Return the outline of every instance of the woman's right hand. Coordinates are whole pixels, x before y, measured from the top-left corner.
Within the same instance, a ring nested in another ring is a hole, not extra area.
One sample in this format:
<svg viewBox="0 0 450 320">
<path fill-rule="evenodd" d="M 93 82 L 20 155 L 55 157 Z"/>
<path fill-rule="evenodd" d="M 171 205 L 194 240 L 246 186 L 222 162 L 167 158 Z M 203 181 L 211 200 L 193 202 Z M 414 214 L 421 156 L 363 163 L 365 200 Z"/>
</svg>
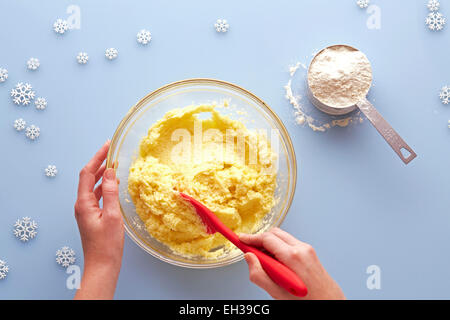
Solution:
<svg viewBox="0 0 450 320">
<path fill-rule="evenodd" d="M 303 298 L 299 298 L 291 294 L 273 282 L 263 269 L 257 257 L 251 253 L 246 253 L 245 258 L 249 268 L 249 276 L 251 281 L 266 291 L 275 299 L 306 299 L 311 300 L 318 299 L 323 300 L 346 299 L 341 289 L 323 267 L 311 245 L 300 241 L 288 233 L 278 228 L 274 228 L 269 231 L 264 233 L 254 235 L 244 234 L 240 234 L 240 240 L 250 245 L 264 249 L 272 254 L 281 262 L 297 274 L 304 282 L 308 290 L 307 296 Z"/>
</svg>

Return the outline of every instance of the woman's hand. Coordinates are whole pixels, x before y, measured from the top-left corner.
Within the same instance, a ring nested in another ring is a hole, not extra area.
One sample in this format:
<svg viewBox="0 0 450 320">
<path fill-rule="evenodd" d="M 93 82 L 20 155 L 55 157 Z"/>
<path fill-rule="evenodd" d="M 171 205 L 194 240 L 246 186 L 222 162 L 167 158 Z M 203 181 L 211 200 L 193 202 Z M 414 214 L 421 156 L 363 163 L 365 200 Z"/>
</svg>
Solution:
<svg viewBox="0 0 450 320">
<path fill-rule="evenodd" d="M 124 230 L 118 195 L 118 182 L 113 168 L 105 169 L 107 165 L 103 163 L 106 158 L 111 141 L 107 141 L 84 168 L 80 172 L 77 200 L 75 204 L 75 217 L 77 221 L 81 237 L 84 255 L 84 271 L 80 289 L 76 292 L 75 299 L 109 299 L 113 298 L 122 260 L 124 240 Z M 103 209 L 99 205 L 99 201 L 103 196 Z M 95 187 L 96 183 L 103 177 L 101 184 Z"/>
<path fill-rule="evenodd" d="M 310 245 L 298 240 L 288 233 L 278 228 L 274 228 L 269 231 L 264 233 L 255 235 L 241 234 L 240 240 L 252 246 L 263 248 L 275 256 L 281 262 L 297 274 L 304 282 L 308 290 L 308 295 L 302 299 L 321 299 L 325 300 L 338 299 L 345 299 L 343 292 L 336 282 L 329 275 L 321 264 L 314 250 Z M 251 253 L 246 253 L 245 258 L 249 268 L 249 276 L 251 281 L 266 291 L 275 299 L 299 299 L 288 292 L 273 282 L 263 269 L 259 261 L 255 255 Z"/>
</svg>

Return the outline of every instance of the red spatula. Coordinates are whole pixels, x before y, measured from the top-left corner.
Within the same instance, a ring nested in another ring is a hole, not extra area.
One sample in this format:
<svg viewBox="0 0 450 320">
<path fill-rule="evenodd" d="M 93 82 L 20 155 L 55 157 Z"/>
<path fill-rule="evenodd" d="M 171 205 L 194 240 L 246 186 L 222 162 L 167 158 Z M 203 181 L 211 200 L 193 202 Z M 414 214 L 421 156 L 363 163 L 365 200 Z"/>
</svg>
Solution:
<svg viewBox="0 0 450 320">
<path fill-rule="evenodd" d="M 201 203 L 193 198 L 180 192 L 181 197 L 188 201 L 193 205 L 206 227 L 208 235 L 219 232 L 245 253 L 250 252 L 256 255 L 265 271 L 274 282 L 292 294 L 299 297 L 303 297 L 307 295 L 307 288 L 297 274 L 280 262 L 256 248 L 242 242 L 239 238 L 233 231 L 220 221 L 220 219 Z"/>
</svg>

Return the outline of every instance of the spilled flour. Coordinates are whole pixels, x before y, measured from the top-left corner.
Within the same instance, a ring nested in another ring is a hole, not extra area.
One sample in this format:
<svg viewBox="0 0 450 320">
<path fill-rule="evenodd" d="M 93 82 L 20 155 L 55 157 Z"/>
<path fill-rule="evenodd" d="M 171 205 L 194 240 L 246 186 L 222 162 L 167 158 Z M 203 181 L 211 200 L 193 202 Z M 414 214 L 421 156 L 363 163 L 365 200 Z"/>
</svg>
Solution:
<svg viewBox="0 0 450 320">
<path fill-rule="evenodd" d="M 307 69 L 306 65 L 300 62 L 297 62 L 294 66 L 290 66 L 289 69 L 290 76 L 293 77 L 296 72 L 299 68 L 300 67 L 301 67 L 306 70 Z"/>
<path fill-rule="evenodd" d="M 333 127 L 346 127 L 355 123 L 362 123 L 364 119 L 359 111 L 355 111 L 349 114 L 342 116 L 334 116 L 328 115 L 318 110 L 308 99 L 303 98 L 307 96 L 306 91 L 306 81 L 307 67 L 303 62 L 298 62 L 288 68 L 290 77 L 287 84 L 284 86 L 285 92 L 285 97 L 294 109 L 295 122 L 299 125 L 306 125 L 314 131 L 324 132 Z"/>
</svg>

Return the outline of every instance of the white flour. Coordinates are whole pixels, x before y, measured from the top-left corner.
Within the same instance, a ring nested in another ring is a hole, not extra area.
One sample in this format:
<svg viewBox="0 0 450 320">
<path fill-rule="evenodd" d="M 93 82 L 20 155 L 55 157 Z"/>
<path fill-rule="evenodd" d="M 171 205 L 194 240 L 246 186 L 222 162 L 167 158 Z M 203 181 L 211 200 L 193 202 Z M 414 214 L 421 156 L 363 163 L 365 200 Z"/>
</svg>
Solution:
<svg viewBox="0 0 450 320">
<path fill-rule="evenodd" d="M 307 69 L 306 65 L 302 64 L 304 63 L 298 62 L 293 66 L 290 66 L 289 68 L 289 72 L 291 77 L 295 74 L 299 67 L 301 67 L 306 70 Z"/>
<path fill-rule="evenodd" d="M 342 116 L 338 117 L 334 116 L 329 116 L 319 111 L 308 101 L 303 101 L 303 96 L 306 95 L 306 82 L 305 80 L 307 68 L 305 64 L 300 62 L 299 62 L 288 68 L 290 77 L 288 83 L 284 86 L 285 92 L 285 97 L 292 106 L 294 110 L 295 122 L 299 125 L 306 125 L 314 131 L 324 132 L 334 126 L 345 127 L 354 123 L 359 123 L 363 122 L 363 118 L 360 115 L 359 111 L 346 116 Z M 303 72 L 299 74 L 300 71 L 304 71 Z M 300 89 L 301 93 L 298 92 Z M 293 90 L 295 88 L 295 93 Z"/>
<path fill-rule="evenodd" d="M 308 76 L 308 81 L 311 91 L 316 98 L 323 103 L 329 106 L 338 107 L 348 107 L 353 105 L 365 97 L 370 87 L 372 80 L 372 72 L 370 63 L 366 56 L 361 52 L 353 48 L 345 46 L 333 46 L 323 50 L 312 60 Z"/>
<path fill-rule="evenodd" d="M 292 86 L 291 88 L 292 79 L 290 79 L 288 83 L 284 88 L 285 88 L 286 94 L 285 96 L 289 101 L 291 103 L 295 110 L 296 122 L 301 125 L 305 123 L 306 119 L 302 109 L 298 101 L 302 98 L 300 96 L 294 97 L 293 93 L 292 92 Z M 294 72 L 290 74 L 293 76 L 295 74 L 295 70 Z"/>
</svg>

